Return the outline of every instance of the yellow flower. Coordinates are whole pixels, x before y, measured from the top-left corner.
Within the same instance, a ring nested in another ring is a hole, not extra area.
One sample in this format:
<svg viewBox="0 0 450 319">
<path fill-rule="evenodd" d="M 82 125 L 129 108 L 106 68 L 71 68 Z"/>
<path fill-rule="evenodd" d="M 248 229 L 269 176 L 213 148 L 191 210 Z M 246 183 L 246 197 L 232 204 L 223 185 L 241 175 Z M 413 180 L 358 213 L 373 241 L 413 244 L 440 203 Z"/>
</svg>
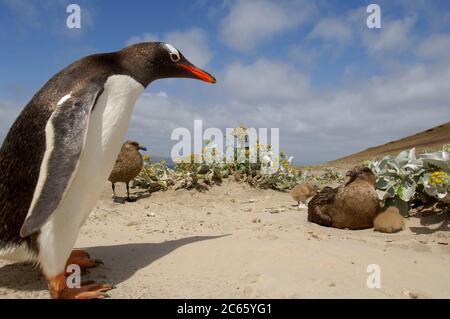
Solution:
<svg viewBox="0 0 450 319">
<path fill-rule="evenodd" d="M 145 161 L 149 161 L 150 160 L 150 156 L 148 155 L 143 155 L 143 160 Z"/>
<path fill-rule="evenodd" d="M 434 186 L 444 186 L 446 183 L 450 178 L 450 176 L 446 173 L 442 171 L 435 171 L 437 172 L 433 172 L 430 177 L 430 184 Z"/>
</svg>

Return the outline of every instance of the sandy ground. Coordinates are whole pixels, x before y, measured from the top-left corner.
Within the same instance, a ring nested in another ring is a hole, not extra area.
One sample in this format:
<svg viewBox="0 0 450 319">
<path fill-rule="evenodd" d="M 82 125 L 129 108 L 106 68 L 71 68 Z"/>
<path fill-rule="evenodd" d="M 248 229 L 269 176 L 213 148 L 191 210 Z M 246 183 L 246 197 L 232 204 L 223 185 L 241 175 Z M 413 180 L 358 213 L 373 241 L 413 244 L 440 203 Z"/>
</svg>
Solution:
<svg viewBox="0 0 450 319">
<path fill-rule="evenodd" d="M 109 185 L 106 185 L 101 199 L 80 232 L 77 247 L 86 248 L 92 257 L 101 259 L 105 264 L 88 271 L 82 278 L 110 283 L 117 287 L 109 293 L 111 298 L 361 298 L 450 298 L 450 234 L 447 222 L 435 216 L 410 218 L 407 222 L 407 229 L 397 234 L 382 234 L 370 230 L 355 231 L 332 229 L 308 223 L 306 210 L 298 210 L 288 193 L 254 189 L 246 185 L 227 182 L 203 193 L 193 190 L 170 190 L 141 197 L 136 203 L 112 203 Z M 8 264 L 0 261 L 0 298 L 48 298 L 45 281 L 39 271 L 28 265 Z M 381 288 L 367 288 L 368 264 L 378 264 L 381 270 Z"/>
</svg>

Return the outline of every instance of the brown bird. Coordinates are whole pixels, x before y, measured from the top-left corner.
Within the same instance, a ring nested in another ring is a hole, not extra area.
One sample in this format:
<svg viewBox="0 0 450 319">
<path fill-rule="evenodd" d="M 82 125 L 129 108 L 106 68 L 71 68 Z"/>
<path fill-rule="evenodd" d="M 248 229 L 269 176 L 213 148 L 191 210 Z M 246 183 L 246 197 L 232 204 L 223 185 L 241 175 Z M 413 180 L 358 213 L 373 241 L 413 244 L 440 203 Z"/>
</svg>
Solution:
<svg viewBox="0 0 450 319">
<path fill-rule="evenodd" d="M 131 201 L 129 193 L 129 182 L 131 181 L 139 174 L 143 167 L 143 160 L 139 150 L 147 151 L 146 147 L 141 147 L 137 142 L 133 141 L 128 141 L 123 144 L 120 152 L 115 164 L 114 168 L 109 177 L 109 180 L 112 184 L 113 196 L 114 200 L 116 198 L 115 187 L 115 183 L 121 182 L 126 184 L 127 196 L 127 201 Z"/>
<path fill-rule="evenodd" d="M 373 227 L 373 221 L 375 217 L 380 211 L 379 201 L 375 189 L 376 177 L 369 168 L 358 166 L 346 173 L 349 180 L 345 185 L 334 189 L 327 186 L 311 200 L 308 207 L 308 221 L 316 223 L 325 226 L 329 226 L 337 228 L 360 229 L 369 228 Z"/>
<path fill-rule="evenodd" d="M 290 193 L 292 198 L 298 203 L 298 207 L 301 208 L 307 208 L 306 203 L 307 203 L 307 199 L 316 195 L 318 191 L 319 190 L 317 186 L 311 183 L 303 183 L 305 184 L 300 184 L 295 186 L 291 191 Z"/>
<path fill-rule="evenodd" d="M 405 228 L 405 221 L 404 217 L 400 214 L 399 209 L 395 207 L 389 207 L 383 212 L 376 216 L 374 220 L 374 230 L 386 233 L 392 233 L 400 231 Z"/>
</svg>

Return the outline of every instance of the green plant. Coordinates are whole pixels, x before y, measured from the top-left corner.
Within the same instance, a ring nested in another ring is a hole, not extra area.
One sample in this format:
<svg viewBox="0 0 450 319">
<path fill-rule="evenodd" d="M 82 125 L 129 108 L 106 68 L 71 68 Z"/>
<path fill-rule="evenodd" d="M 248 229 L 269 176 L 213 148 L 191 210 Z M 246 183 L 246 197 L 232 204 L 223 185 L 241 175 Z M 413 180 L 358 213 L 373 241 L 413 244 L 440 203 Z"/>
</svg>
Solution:
<svg viewBox="0 0 450 319">
<path fill-rule="evenodd" d="M 305 181 L 305 177 L 301 171 L 292 166 L 292 158 L 281 152 L 277 157 L 273 152 L 270 145 L 265 145 L 257 142 L 255 146 L 256 152 L 250 152 L 249 147 L 235 147 L 231 150 L 233 155 L 233 159 L 226 159 L 225 155 L 218 152 L 217 146 L 208 141 L 200 154 L 192 154 L 175 162 L 175 168 L 169 169 L 164 163 L 151 163 L 150 158 L 144 160 L 144 169 L 135 180 L 135 185 L 142 188 L 148 188 L 153 191 L 166 189 L 173 184 L 178 188 L 194 188 L 201 189 L 216 184 L 220 184 L 222 180 L 231 176 L 238 182 L 246 182 L 255 187 L 262 188 L 269 188 L 282 191 L 293 187 L 299 183 Z M 235 135 L 240 141 L 240 145 L 246 145 L 248 141 L 245 127 L 235 128 Z M 233 146 L 227 144 L 228 148 Z"/>
<path fill-rule="evenodd" d="M 411 207 L 411 203 L 415 200 L 423 201 L 430 196 L 439 201 L 448 201 L 449 183 L 448 174 L 450 173 L 449 158 L 449 153 L 445 150 L 432 153 L 423 153 L 416 156 L 415 148 L 402 152 L 396 156 L 387 156 L 379 161 L 376 160 L 370 161 L 368 165 L 377 177 L 376 191 L 380 200 L 384 201 L 386 205 L 393 205 L 398 207 L 404 215 L 408 215 Z"/>
<path fill-rule="evenodd" d="M 139 175 L 134 179 L 134 185 L 141 188 L 146 189 L 150 192 L 153 192 L 161 190 L 167 190 L 170 186 L 174 185 L 173 170 L 167 166 L 167 162 L 163 161 L 155 163 L 151 163 L 150 158 L 146 158 L 148 159 L 144 159 L 144 166 Z"/>
<path fill-rule="evenodd" d="M 443 151 L 449 153 L 450 151 L 450 144 L 447 144 L 443 146 Z"/>
<path fill-rule="evenodd" d="M 432 173 L 427 173 L 424 175 L 423 182 L 425 192 L 429 195 L 439 199 L 440 200 L 447 203 L 450 203 L 450 178 L 449 174 L 443 171 L 436 171 Z"/>
<path fill-rule="evenodd" d="M 332 182 L 336 182 L 341 183 L 345 181 L 345 177 L 344 176 L 339 170 L 334 167 L 326 167 L 323 172 L 321 176 L 316 176 L 315 179 L 319 184 L 324 185 L 325 185 Z"/>
<path fill-rule="evenodd" d="M 273 189 L 283 191 L 293 188 L 296 185 L 305 181 L 305 176 L 301 170 L 292 167 L 292 157 L 287 157 L 285 153 L 281 152 L 279 158 L 272 161 L 279 161 L 279 169 L 275 173 L 265 174 L 257 165 L 254 169 L 250 169 L 250 172 L 242 176 L 247 182 L 253 186 L 260 188 L 267 189 Z"/>
</svg>

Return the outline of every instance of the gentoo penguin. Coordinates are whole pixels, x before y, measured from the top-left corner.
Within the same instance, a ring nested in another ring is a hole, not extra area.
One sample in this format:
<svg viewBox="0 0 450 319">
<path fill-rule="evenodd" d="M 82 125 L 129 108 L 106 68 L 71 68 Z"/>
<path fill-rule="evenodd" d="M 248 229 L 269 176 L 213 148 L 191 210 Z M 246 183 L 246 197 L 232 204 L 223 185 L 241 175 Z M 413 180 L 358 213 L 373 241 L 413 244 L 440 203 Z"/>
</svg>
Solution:
<svg viewBox="0 0 450 319">
<path fill-rule="evenodd" d="M 66 265 L 75 263 L 81 266 L 92 266 L 94 262 L 86 252 L 78 250 L 72 251 L 79 231 L 101 194 L 104 183 L 112 170 L 126 132 L 133 107 L 138 97 L 152 81 L 165 78 L 193 78 L 215 84 L 215 78 L 191 64 L 173 45 L 157 42 L 147 42 L 133 45 L 116 52 L 88 56 L 70 65 L 50 79 L 31 100 L 13 124 L 0 149 L 0 257 L 19 262 L 32 262 L 39 265 L 48 281 L 50 293 L 53 298 L 102 298 L 110 286 L 99 284 L 83 285 L 79 288 L 67 287 L 65 275 Z"/>
<path fill-rule="evenodd" d="M 116 196 L 115 189 L 115 183 L 121 182 L 126 184 L 127 196 L 127 200 L 131 201 L 129 194 L 129 182 L 131 181 L 139 174 L 143 167 L 143 161 L 142 156 L 139 152 L 139 150 L 147 151 L 146 147 L 141 147 L 138 142 L 132 141 L 126 141 L 122 146 L 121 150 L 117 159 L 115 163 L 114 168 L 110 175 L 108 180 L 112 183 L 113 196 L 115 200 Z"/>
<path fill-rule="evenodd" d="M 380 211 L 379 199 L 375 190 L 376 178 L 372 171 L 366 167 L 360 167 L 358 166 L 347 172 L 347 176 L 350 180 L 344 185 L 334 189 L 330 187 L 326 187 L 320 192 L 312 198 L 308 205 L 308 221 L 323 225 L 337 228 L 360 229 L 373 227 L 373 221 L 375 217 Z"/>
<path fill-rule="evenodd" d="M 306 204 L 308 199 L 317 194 L 318 190 L 317 186 L 311 183 L 305 183 L 303 184 L 299 184 L 297 185 L 292 189 L 290 193 L 292 198 L 298 203 L 298 208 L 307 208 Z"/>
</svg>

